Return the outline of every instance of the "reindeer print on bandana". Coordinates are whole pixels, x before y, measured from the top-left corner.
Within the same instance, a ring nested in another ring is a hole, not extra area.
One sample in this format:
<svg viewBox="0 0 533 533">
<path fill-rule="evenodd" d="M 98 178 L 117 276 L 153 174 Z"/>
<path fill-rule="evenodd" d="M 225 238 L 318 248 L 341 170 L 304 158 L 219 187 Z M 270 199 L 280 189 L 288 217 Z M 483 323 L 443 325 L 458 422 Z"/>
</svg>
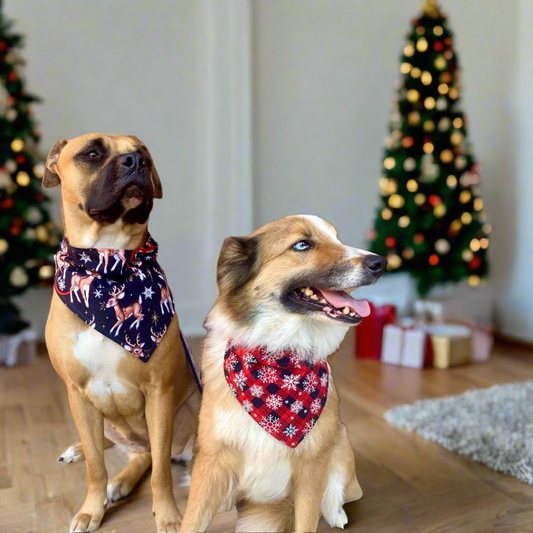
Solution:
<svg viewBox="0 0 533 533">
<path fill-rule="evenodd" d="M 310 432 L 321 414 L 327 400 L 329 375 L 327 362 L 323 360 L 316 363 L 303 359 L 291 350 L 268 354 L 263 348 L 246 348 L 229 340 L 226 348 L 224 362 L 224 374 L 231 392 L 250 416 L 269 434 L 291 448 L 295 448 Z"/>
<path fill-rule="evenodd" d="M 122 346 L 142 361 L 147 362 L 166 332 L 175 312 L 173 298 L 164 272 L 157 262 L 158 244 L 149 236 L 147 241 L 141 248 L 134 250 L 90 249 L 75 248 L 69 245 L 66 237 L 61 241 L 56 257 L 55 291 L 68 308 L 93 328 Z M 186 353 L 194 373 L 195 363 L 182 336 Z"/>
</svg>

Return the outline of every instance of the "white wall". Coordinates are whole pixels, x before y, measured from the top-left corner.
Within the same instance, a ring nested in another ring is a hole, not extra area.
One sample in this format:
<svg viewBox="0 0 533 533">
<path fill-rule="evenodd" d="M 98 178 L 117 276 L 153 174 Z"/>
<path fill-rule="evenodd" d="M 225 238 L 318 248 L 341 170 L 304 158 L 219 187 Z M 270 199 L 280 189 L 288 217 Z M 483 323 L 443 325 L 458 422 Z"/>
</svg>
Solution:
<svg viewBox="0 0 533 533">
<path fill-rule="evenodd" d="M 306 212 L 322 216 L 336 225 L 343 241 L 363 247 L 378 201 L 378 182 L 394 87 L 399 77 L 399 56 L 412 20 L 420 11 L 422 2 L 418 0 L 377 1 L 373 0 L 253 0 L 254 52 L 254 165 L 255 175 L 254 210 L 256 227 L 291 213 Z M 531 127 L 530 115 L 531 73 L 532 38 L 526 35 L 531 19 L 531 2 L 521 0 L 521 11 L 517 11 L 517 0 L 443 0 L 456 39 L 454 45 L 462 67 L 463 105 L 470 122 L 470 132 L 476 155 L 482 166 L 482 193 L 493 230 L 490 252 L 494 284 L 505 293 L 498 297 L 499 324 L 505 332 L 533 341 L 533 291 L 526 261 L 531 264 L 531 244 L 526 224 L 517 235 L 517 218 L 532 217 L 525 193 L 531 169 L 531 135 L 526 138 L 519 130 Z M 519 20 L 529 44 L 522 54 L 521 65 L 516 64 L 518 50 L 517 29 Z M 517 137 L 521 135 L 521 157 L 517 159 Z"/>
<path fill-rule="evenodd" d="M 235 75 L 246 71 L 244 55 L 238 68 L 231 68 L 229 74 L 219 68 L 228 56 L 250 48 L 248 42 L 236 42 L 241 27 L 248 37 L 246 10 L 241 9 L 242 0 L 227 0 L 222 11 L 213 0 L 160 0 L 156 3 L 139 0 L 92 0 L 88 3 L 80 0 L 6 0 L 3 13 L 17 21 L 15 28 L 27 37 L 24 53 L 28 65 L 25 71 L 29 89 L 44 98 L 44 104 L 34 107 L 43 132 L 42 148 L 45 155 L 58 138 L 70 138 L 92 131 L 137 135 L 150 149 L 163 184 L 164 197 L 156 205 L 150 221 L 150 231 L 160 245 L 160 261 L 166 272 L 175 297 L 182 327 L 186 333 L 201 333 L 203 320 L 215 297 L 215 262 L 226 231 L 245 232 L 250 230 L 249 216 L 244 208 L 239 219 L 229 221 L 226 212 L 222 221 L 213 206 L 217 199 L 233 213 L 233 198 L 246 202 L 246 185 L 239 187 L 241 197 L 233 193 L 246 175 L 245 159 L 250 132 L 245 131 L 245 142 L 240 143 L 241 166 L 236 170 L 218 172 L 216 163 L 231 169 L 236 167 L 226 144 L 235 142 L 246 123 L 246 111 L 234 104 L 236 91 L 241 99 L 246 99 L 246 84 L 241 83 L 238 92 L 233 83 Z M 40 330 L 46 318 L 50 289 L 41 294 L 30 293 L 22 299 L 21 307 Z"/>
</svg>

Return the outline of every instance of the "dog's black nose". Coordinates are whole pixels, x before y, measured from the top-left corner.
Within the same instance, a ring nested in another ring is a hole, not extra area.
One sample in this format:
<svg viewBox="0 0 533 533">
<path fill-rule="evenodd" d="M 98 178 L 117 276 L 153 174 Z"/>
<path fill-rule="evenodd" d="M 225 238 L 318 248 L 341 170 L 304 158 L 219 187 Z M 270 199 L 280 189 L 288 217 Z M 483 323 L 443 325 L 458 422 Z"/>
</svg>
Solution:
<svg viewBox="0 0 533 533">
<path fill-rule="evenodd" d="M 384 272 L 387 266 L 387 261 L 384 257 L 377 255 L 367 255 L 363 261 L 364 266 L 371 272 L 374 277 L 379 278 Z"/>
<path fill-rule="evenodd" d="M 120 157 L 120 164 L 125 167 L 132 171 L 140 170 L 146 166 L 146 160 L 144 156 L 136 152 L 124 154 Z"/>
</svg>

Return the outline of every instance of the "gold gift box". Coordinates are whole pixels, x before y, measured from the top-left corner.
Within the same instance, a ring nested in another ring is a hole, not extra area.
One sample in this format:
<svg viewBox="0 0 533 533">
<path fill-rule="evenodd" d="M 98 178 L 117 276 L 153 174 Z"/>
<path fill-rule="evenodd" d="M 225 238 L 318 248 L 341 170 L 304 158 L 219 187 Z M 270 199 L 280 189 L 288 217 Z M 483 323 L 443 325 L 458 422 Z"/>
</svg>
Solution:
<svg viewBox="0 0 533 533">
<path fill-rule="evenodd" d="M 464 364 L 471 362 L 471 332 L 470 328 L 463 326 L 439 325 L 430 329 L 431 338 L 433 353 L 433 367 L 443 369 Z"/>
</svg>

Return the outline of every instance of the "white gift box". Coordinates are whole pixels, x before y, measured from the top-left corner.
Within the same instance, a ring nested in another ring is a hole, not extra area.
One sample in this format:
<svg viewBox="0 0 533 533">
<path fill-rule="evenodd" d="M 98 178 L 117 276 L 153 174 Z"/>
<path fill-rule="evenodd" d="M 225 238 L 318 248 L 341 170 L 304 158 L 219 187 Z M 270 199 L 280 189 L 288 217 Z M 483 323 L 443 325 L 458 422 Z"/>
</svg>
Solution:
<svg viewBox="0 0 533 533">
<path fill-rule="evenodd" d="M 403 338 L 404 332 L 401 327 L 390 324 L 384 326 L 382 347 L 381 360 L 384 363 L 396 365 L 400 365 L 401 361 Z"/>
<path fill-rule="evenodd" d="M 428 340 L 427 332 L 423 329 L 411 329 L 405 331 L 402 348 L 401 362 L 402 366 L 413 368 L 424 368 L 427 354 Z"/>
</svg>

